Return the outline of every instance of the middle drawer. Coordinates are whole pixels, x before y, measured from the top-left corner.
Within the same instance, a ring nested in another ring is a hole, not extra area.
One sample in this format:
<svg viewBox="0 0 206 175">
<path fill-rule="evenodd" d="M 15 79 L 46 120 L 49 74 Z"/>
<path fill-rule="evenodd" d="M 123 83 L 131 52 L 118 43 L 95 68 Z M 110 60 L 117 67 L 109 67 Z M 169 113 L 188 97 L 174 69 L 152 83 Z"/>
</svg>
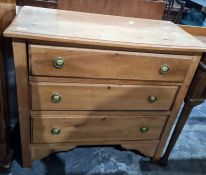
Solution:
<svg viewBox="0 0 206 175">
<path fill-rule="evenodd" d="M 91 84 L 69 83 L 59 83 L 37 82 L 31 82 L 31 88 L 32 110 L 169 110 L 173 102 L 178 89 L 178 87 L 174 86 L 162 86 L 140 85 L 131 85 L 97 84 Z"/>
</svg>

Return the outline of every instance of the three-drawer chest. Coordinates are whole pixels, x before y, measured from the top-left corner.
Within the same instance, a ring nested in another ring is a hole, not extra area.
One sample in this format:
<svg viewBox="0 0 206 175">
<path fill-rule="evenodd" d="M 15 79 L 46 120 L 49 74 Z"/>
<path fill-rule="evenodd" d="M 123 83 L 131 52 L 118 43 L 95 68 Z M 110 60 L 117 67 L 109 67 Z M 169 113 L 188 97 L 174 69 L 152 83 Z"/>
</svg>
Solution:
<svg viewBox="0 0 206 175">
<path fill-rule="evenodd" d="M 118 145 L 129 150 L 137 150 L 144 155 L 150 157 L 154 160 L 158 160 L 161 156 L 170 132 L 199 62 L 202 52 L 206 50 L 206 46 L 171 22 L 154 20 L 140 19 L 57 10 L 31 7 L 23 7 L 18 15 L 4 33 L 5 36 L 12 38 L 17 90 L 23 166 L 31 166 L 31 160 L 40 159 L 54 152 L 61 151 L 67 151 L 77 146 L 110 145 Z"/>
</svg>

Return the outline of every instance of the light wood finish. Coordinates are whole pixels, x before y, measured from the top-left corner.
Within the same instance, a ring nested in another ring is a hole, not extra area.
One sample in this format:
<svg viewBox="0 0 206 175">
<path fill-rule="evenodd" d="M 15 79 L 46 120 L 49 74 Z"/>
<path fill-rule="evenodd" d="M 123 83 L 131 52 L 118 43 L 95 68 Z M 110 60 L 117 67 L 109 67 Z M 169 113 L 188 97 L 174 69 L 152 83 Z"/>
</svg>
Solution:
<svg viewBox="0 0 206 175">
<path fill-rule="evenodd" d="M 39 117 L 54 116 L 58 117 L 59 116 L 70 116 L 72 115 L 73 117 L 78 116 L 82 116 L 89 117 L 94 115 L 97 116 L 97 115 L 100 116 L 129 116 L 127 117 L 134 116 L 168 116 L 170 113 L 170 111 L 30 111 L 30 113 L 34 119 L 34 117 Z"/>
<path fill-rule="evenodd" d="M 185 25 L 180 25 L 181 28 L 186 31 L 192 35 L 197 39 L 201 41 L 206 44 L 206 27 L 189 26 Z"/>
<path fill-rule="evenodd" d="M 41 82 L 37 83 L 32 83 L 31 92 L 32 110 L 170 110 L 173 101 L 179 87 L 165 86 L 158 86 L 124 85 L 96 84 L 83 84 L 75 83 L 71 84 L 61 83 L 48 83 Z M 59 94 L 61 97 L 61 102 L 57 103 L 53 103 L 51 100 L 52 94 Z M 157 97 L 157 101 L 153 103 L 149 103 L 148 99 L 151 95 Z"/>
<path fill-rule="evenodd" d="M 160 164 L 163 165 L 167 165 L 169 157 L 177 140 L 183 129 L 193 108 L 203 103 L 206 99 L 206 54 L 204 53 L 202 57 L 197 70 L 187 93 L 187 95 L 184 100 L 185 102 L 172 134 L 170 139 L 166 150 L 163 156 L 160 160 Z M 193 35 L 197 38 L 198 37 L 201 41 L 206 43 L 206 28 L 204 27 L 183 26 L 180 26 L 184 29 Z"/>
<path fill-rule="evenodd" d="M 180 25 L 181 28 L 186 31 L 192 35 L 196 37 L 197 36 L 206 37 L 206 28 L 205 27 L 193 26 L 184 25 Z"/>
<path fill-rule="evenodd" d="M 155 159 L 159 159 L 162 153 L 179 110 L 200 60 L 201 52 L 206 50 L 206 46 L 201 42 L 185 32 L 181 28 L 170 22 L 99 15 L 28 7 L 24 7 L 19 15 L 5 32 L 5 36 L 25 39 L 25 41 L 14 41 L 15 65 L 17 73 L 17 84 L 20 119 L 24 165 L 29 166 L 31 159 L 41 158 L 55 151 L 64 151 L 80 145 L 113 144 L 118 144 L 130 149 L 138 149 L 142 153 Z M 49 63 L 48 55 L 52 57 L 64 53 L 66 67 L 64 74 L 52 73 L 47 65 Z M 154 73 L 154 69 L 165 60 L 169 61 L 164 64 L 171 64 L 171 77 L 169 72 L 163 80 Z M 143 137 L 134 131 L 139 127 L 144 124 L 154 128 Z M 67 64 L 71 50 L 75 50 L 75 57 L 71 61 L 77 65 L 70 71 Z M 61 103 L 51 104 L 51 93 L 61 93 Z M 50 133 L 51 127 L 59 127 L 64 129 L 54 140 Z M 146 99 L 155 93 L 158 98 L 157 103 L 149 104 Z M 87 72 L 76 77 L 67 74 L 82 72 L 87 67 Z M 126 79 L 135 72 L 143 79 L 139 79 L 132 75 L 134 79 Z M 129 59 L 131 55 L 138 58 L 138 62 Z M 147 68 L 147 72 L 136 71 L 135 69 Z M 32 139 L 38 142 L 51 144 L 33 144 Z M 123 141 L 119 139 L 138 139 L 133 141 Z M 129 65 L 131 69 L 123 69 L 124 65 Z M 84 56 L 89 52 L 89 57 L 81 57 L 84 50 Z M 113 53 L 121 53 L 121 60 L 118 56 Z M 36 50 L 34 55 L 29 46 Z M 46 54 L 39 54 L 47 48 Z M 120 62 L 115 62 L 114 57 L 118 58 Z M 103 71 L 101 64 L 106 65 Z M 30 129 L 30 122 L 34 125 Z M 148 62 L 152 62 L 148 68 Z M 61 144 L 56 142 L 67 142 Z M 44 47 L 35 45 L 45 45 Z M 31 140 L 30 135 L 34 135 Z M 30 153 L 31 145 L 32 156 Z"/>
<path fill-rule="evenodd" d="M 194 37 L 206 44 L 206 36 L 196 36 Z"/>
<path fill-rule="evenodd" d="M 29 55 L 30 55 L 31 75 L 49 76 L 70 77 L 100 78 L 115 79 L 149 80 L 164 81 L 172 81 L 179 82 L 183 81 L 188 69 L 190 64 L 191 64 L 192 56 L 174 55 L 163 54 L 137 53 L 126 52 L 85 49 L 44 46 L 38 45 L 30 45 Z M 60 57 L 64 60 L 64 66 L 61 68 L 57 68 L 53 65 L 54 59 Z M 160 72 L 161 67 L 165 64 L 169 66 L 170 70 L 168 74 L 162 75 Z"/>
<path fill-rule="evenodd" d="M 192 56 L 196 53 L 199 53 L 197 52 L 189 52 L 189 50 L 182 51 L 166 50 L 153 50 L 149 51 L 149 50 L 144 48 L 140 49 L 138 49 L 134 47 L 126 47 L 120 46 L 116 47 L 109 45 L 101 45 L 95 44 L 97 45 L 80 44 L 76 43 L 60 42 L 59 41 L 55 42 L 39 40 L 31 39 L 29 39 L 27 40 L 28 44 L 41 45 L 50 46 L 65 47 L 69 47 L 87 49 L 107 50 L 114 51 L 119 51 L 134 52 L 151 53 L 162 54 L 179 55 L 185 55 Z"/>
<path fill-rule="evenodd" d="M 92 84 L 110 84 L 127 85 L 151 85 L 151 81 L 137 80 L 127 80 L 109 79 L 100 79 L 82 78 L 74 78 L 50 77 L 32 76 L 30 76 L 29 79 L 32 82 L 48 82 L 65 83 L 75 83 Z M 170 86 L 180 86 L 183 84 L 181 83 L 174 82 L 160 81 L 152 81 L 152 85 L 165 86 L 163 85 Z"/>
<path fill-rule="evenodd" d="M 205 54 L 202 58 L 198 68 L 196 72 L 192 82 L 190 86 L 186 97 L 184 101 L 185 101 L 183 108 L 178 119 L 177 123 L 173 132 L 169 143 L 163 157 L 160 159 L 160 163 L 163 165 L 167 165 L 170 154 L 185 125 L 189 117 L 191 112 L 192 112 L 193 108 L 203 103 L 206 99 L 206 58 Z"/>
<path fill-rule="evenodd" d="M 28 74 L 27 63 L 26 46 L 25 41 L 21 40 L 13 40 L 13 51 L 15 68 L 16 76 L 17 91 L 17 95 L 19 114 L 20 129 L 21 137 L 22 157 L 22 162 L 24 167 L 30 166 L 31 164 L 30 153 L 31 155 L 30 148 L 30 132 L 29 134 L 30 128 L 29 107 L 29 93 Z"/>
<path fill-rule="evenodd" d="M 158 19 L 162 19 L 165 7 L 165 2 L 160 0 L 161 1 L 133 0 L 126 0 L 128 1 L 122 0 L 118 0 L 118 4 L 116 0 L 59 0 L 58 5 L 58 9 L 76 11 L 87 12 L 92 13 L 103 14 L 121 16 L 134 17 L 139 18 Z"/>
<path fill-rule="evenodd" d="M 52 144 L 31 144 L 31 149 L 32 159 L 34 160 L 38 160 L 43 158 L 47 156 L 52 153 L 60 151 L 67 151 L 76 147 L 77 145 L 82 146 L 91 146 L 108 145 L 106 146 L 113 145 L 120 145 L 124 148 L 131 150 L 138 150 L 143 154 L 146 156 L 151 157 L 153 157 L 157 146 L 159 141 L 157 140 L 152 140 L 148 141 L 108 141 L 100 142 L 102 141 L 96 142 L 74 142 L 70 143 Z"/>
<path fill-rule="evenodd" d="M 43 41 L 47 41 L 82 44 L 87 45 L 105 46 L 127 48 L 143 49 L 153 51 L 166 51 L 186 51 L 195 52 L 206 51 L 206 46 L 171 22 L 167 21 L 163 21 L 153 20 L 122 17 L 75 12 L 50 9 L 45 9 L 33 7 L 23 7 L 15 20 L 4 33 L 5 36 L 29 39 L 34 39 Z"/>
<path fill-rule="evenodd" d="M 156 152 L 154 156 L 154 160 L 159 160 L 162 154 L 163 149 L 165 146 L 167 140 L 171 131 L 172 127 L 173 124 L 177 116 L 178 112 L 180 109 L 182 102 L 183 102 L 187 92 L 190 84 L 191 84 L 192 79 L 194 75 L 198 65 L 201 58 L 201 56 L 194 56 L 193 62 L 190 67 L 187 75 L 184 80 L 183 84 L 179 90 L 179 94 L 177 97 L 174 102 L 173 110 L 172 110 L 169 118 L 166 125 L 159 144 Z"/>
<path fill-rule="evenodd" d="M 52 116 L 36 117 L 32 118 L 32 139 L 33 143 L 50 143 L 73 142 L 98 141 L 136 140 L 157 140 L 159 139 L 167 117 L 161 116 L 126 116 L 98 116 L 92 115 L 92 117 L 88 116 L 74 116 Z M 52 135 L 50 131 L 54 128 L 59 128 L 62 132 L 58 135 Z M 143 133 L 139 130 L 143 127 L 149 128 L 148 132 Z"/>
<path fill-rule="evenodd" d="M 171 116 L 177 116 L 177 114 L 179 110 L 180 106 L 179 108 L 178 104 L 181 104 L 186 95 L 187 89 L 188 91 L 189 85 L 187 84 L 190 84 L 192 80 L 193 79 L 189 78 L 194 76 L 194 69 L 195 71 L 199 63 L 201 56 L 196 56 L 196 59 L 193 60 L 194 62 L 191 66 L 188 73 L 188 79 L 187 76 L 184 83 L 183 81 L 183 85 L 180 90 L 181 94 L 182 95 L 178 97 L 181 99 L 176 99 L 175 105 L 176 103 L 177 105 L 173 108 L 177 108 L 172 111 Z M 180 27 L 189 33 L 194 36 L 201 41 L 206 43 L 205 40 L 206 35 L 205 28 L 201 27 L 197 27 L 180 25 Z M 167 130 L 163 132 L 163 138 L 160 143 L 158 148 L 155 154 L 154 159 L 158 160 L 161 156 L 162 152 L 161 150 L 164 146 L 167 140 L 167 138 L 170 132 L 170 130 Z M 174 121 L 174 118 L 172 117 L 170 117 L 170 120 L 168 120 L 167 124 L 171 126 Z M 165 128 L 170 128 L 166 126 Z"/>
</svg>

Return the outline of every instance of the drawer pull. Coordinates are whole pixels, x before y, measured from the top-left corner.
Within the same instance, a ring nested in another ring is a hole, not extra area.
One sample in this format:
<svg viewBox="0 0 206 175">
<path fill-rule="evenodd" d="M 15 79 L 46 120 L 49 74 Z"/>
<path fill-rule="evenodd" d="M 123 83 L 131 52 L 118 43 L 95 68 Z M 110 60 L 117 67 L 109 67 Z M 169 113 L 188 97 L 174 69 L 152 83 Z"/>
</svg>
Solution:
<svg viewBox="0 0 206 175">
<path fill-rule="evenodd" d="M 160 74 L 165 75 L 169 72 L 170 69 L 168 65 L 165 64 L 161 66 L 160 70 Z"/>
<path fill-rule="evenodd" d="M 141 133 L 145 133 L 149 131 L 149 128 L 147 127 L 141 127 L 140 130 Z"/>
<path fill-rule="evenodd" d="M 60 103 L 61 101 L 61 95 L 57 94 L 53 94 L 51 97 L 51 101 L 54 103 Z"/>
<path fill-rule="evenodd" d="M 54 67 L 57 68 L 62 68 L 64 65 L 64 59 L 61 57 L 56 57 L 53 62 Z"/>
<path fill-rule="evenodd" d="M 58 128 L 52 128 L 51 133 L 53 135 L 59 135 L 61 132 L 62 131 Z"/>
<path fill-rule="evenodd" d="M 148 102 L 151 104 L 157 101 L 157 97 L 155 96 L 151 96 L 148 98 Z"/>
</svg>

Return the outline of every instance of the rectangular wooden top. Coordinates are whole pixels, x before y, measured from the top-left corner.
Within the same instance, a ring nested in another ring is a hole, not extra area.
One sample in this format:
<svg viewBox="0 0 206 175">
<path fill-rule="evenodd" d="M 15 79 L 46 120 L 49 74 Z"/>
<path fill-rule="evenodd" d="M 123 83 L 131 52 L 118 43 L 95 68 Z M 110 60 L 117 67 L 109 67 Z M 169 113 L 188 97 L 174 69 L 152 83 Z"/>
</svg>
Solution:
<svg viewBox="0 0 206 175">
<path fill-rule="evenodd" d="M 24 6 L 18 15 L 4 33 L 4 36 L 16 38 L 31 39 L 45 41 L 63 42 L 67 43 L 92 45 L 111 46 L 109 47 L 128 48 L 161 51 L 180 51 L 199 52 L 206 51 L 206 45 L 186 32 L 178 26 L 171 22 L 167 21 L 154 20 L 134 18 L 113 16 L 78 12 L 32 7 Z"/>
</svg>

